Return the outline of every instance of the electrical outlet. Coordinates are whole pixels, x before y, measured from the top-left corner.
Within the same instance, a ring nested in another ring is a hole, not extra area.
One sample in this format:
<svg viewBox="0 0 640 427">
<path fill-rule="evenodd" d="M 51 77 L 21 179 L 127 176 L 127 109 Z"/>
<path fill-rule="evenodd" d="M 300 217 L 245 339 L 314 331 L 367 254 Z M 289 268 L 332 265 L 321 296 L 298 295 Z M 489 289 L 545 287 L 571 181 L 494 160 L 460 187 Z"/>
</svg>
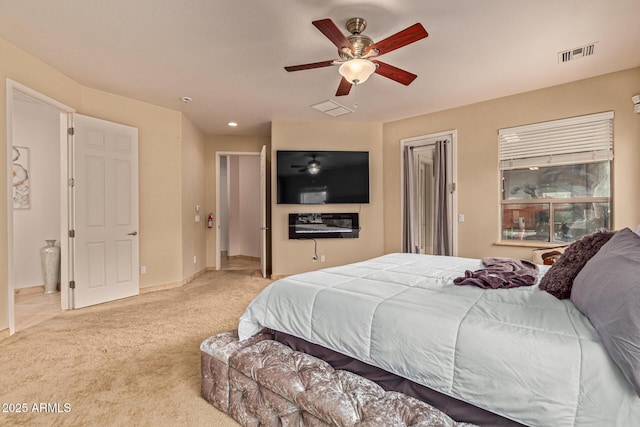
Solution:
<svg viewBox="0 0 640 427">
<path fill-rule="evenodd" d="M 140 273 L 142 274 L 146 274 L 147 270 L 146 265 L 142 265 L 140 268 Z"/>
<path fill-rule="evenodd" d="M 197 262 L 197 256 L 194 255 L 193 259 L 193 263 L 196 264 Z"/>
<path fill-rule="evenodd" d="M 326 260 L 325 255 L 321 255 L 320 260 L 321 262 L 325 262 Z"/>
</svg>

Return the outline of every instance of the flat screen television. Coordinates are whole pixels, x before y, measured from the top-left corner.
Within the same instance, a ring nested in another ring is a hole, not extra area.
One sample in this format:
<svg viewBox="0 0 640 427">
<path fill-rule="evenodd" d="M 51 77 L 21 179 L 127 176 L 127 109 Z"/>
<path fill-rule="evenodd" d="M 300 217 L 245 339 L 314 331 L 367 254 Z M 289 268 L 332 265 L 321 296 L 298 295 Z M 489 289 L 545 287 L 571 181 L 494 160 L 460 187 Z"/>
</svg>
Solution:
<svg viewBox="0 0 640 427">
<path fill-rule="evenodd" d="M 315 151 L 281 150 L 276 152 L 277 184 L 277 204 L 300 204 L 369 203 L 369 151 Z"/>
</svg>

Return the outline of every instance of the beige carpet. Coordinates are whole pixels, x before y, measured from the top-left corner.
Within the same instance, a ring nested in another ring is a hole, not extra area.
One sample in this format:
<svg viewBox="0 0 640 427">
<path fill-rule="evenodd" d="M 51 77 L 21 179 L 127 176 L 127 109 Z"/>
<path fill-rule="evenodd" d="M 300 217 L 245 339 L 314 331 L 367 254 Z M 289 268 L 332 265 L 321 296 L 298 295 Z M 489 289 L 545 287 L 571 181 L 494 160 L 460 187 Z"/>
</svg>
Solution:
<svg viewBox="0 0 640 427">
<path fill-rule="evenodd" d="M 34 326 L 0 341 L 0 425 L 59 426 L 151 426 L 166 425 L 189 426 L 238 426 L 236 422 L 206 402 L 200 395 L 200 357 L 199 344 L 206 338 L 219 332 L 236 328 L 239 317 L 253 297 L 270 282 L 260 276 L 258 272 L 224 271 L 207 273 L 184 287 L 151 293 L 84 309 L 64 312 L 45 323 Z M 26 413 L 6 413 L 25 407 Z"/>
</svg>

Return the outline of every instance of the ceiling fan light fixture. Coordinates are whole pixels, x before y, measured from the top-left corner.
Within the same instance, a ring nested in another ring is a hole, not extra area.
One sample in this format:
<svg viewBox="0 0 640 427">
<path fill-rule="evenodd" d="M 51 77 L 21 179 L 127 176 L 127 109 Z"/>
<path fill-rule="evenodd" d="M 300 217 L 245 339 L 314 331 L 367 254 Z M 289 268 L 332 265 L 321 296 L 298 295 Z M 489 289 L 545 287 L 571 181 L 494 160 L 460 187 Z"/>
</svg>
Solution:
<svg viewBox="0 0 640 427">
<path fill-rule="evenodd" d="M 308 170 L 309 174 L 314 175 L 319 173 L 320 171 L 320 164 L 318 161 L 314 160 L 313 160 L 308 163 Z"/>
<path fill-rule="evenodd" d="M 339 73 L 349 82 L 353 84 L 362 84 L 375 72 L 376 66 L 373 62 L 367 59 L 356 58 L 344 62 L 339 68 Z"/>
</svg>

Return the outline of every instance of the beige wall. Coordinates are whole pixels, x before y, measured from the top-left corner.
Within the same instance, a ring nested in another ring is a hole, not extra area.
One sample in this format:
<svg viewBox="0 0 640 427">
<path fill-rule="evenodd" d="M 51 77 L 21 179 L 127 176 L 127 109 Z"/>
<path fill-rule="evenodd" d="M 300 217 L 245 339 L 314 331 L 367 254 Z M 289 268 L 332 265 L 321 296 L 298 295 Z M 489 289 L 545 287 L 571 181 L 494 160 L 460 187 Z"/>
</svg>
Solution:
<svg viewBox="0 0 640 427">
<path fill-rule="evenodd" d="M 205 188 L 205 136 L 187 117 L 182 116 L 182 169 L 180 175 L 182 187 L 182 200 L 181 204 L 182 212 L 182 278 L 187 278 L 205 270 L 206 262 L 206 247 L 205 243 L 206 235 Z M 196 212 L 196 206 L 200 206 L 200 211 Z M 196 215 L 199 216 L 199 222 L 196 222 Z"/>
<path fill-rule="evenodd" d="M 220 152 L 233 153 L 259 153 L 263 146 L 267 145 L 267 163 L 270 163 L 270 155 L 271 137 L 223 135 L 207 135 L 205 149 L 205 171 L 206 215 L 211 212 L 217 215 L 215 211 L 216 207 L 216 153 Z M 207 268 L 216 269 L 216 230 L 214 228 L 206 230 L 206 264 Z"/>
<path fill-rule="evenodd" d="M 459 223 L 459 255 L 468 257 L 503 256 L 530 258 L 531 248 L 500 246 L 493 245 L 499 239 L 499 216 L 498 129 L 508 127 L 606 111 L 615 111 L 614 127 L 613 198 L 613 224 L 615 229 L 640 224 L 640 198 L 637 193 L 640 180 L 640 115 L 633 113 L 631 96 L 640 92 L 640 67 L 629 70 L 453 109 L 384 124 L 384 211 L 385 253 L 401 250 L 400 179 L 400 139 L 455 129 L 458 137 L 458 212 L 465 215 L 465 223 Z"/>
<path fill-rule="evenodd" d="M 177 283 L 188 278 L 192 270 L 183 266 L 183 253 L 198 252 L 198 257 L 204 260 L 204 246 L 198 247 L 198 235 L 191 230 L 183 237 L 183 229 L 189 228 L 183 224 L 183 195 L 189 209 L 193 210 L 193 201 L 203 198 L 204 185 L 191 185 L 204 175 L 204 164 L 194 164 L 188 163 L 203 153 L 204 147 L 204 136 L 179 112 L 104 92 L 84 87 L 37 59 L 0 38 L 0 134 L 6 148 L 6 87 L 5 80 L 9 78 L 74 109 L 79 113 L 136 127 L 139 131 L 140 233 L 140 263 L 147 266 L 147 274 L 141 276 L 140 287 Z M 0 331 L 8 327 L 7 236 L 7 198 L 0 198 L 0 242 Z M 7 165 L 6 149 L 0 150 L 0 163 Z M 0 175 L 0 185 L 7 189 L 6 172 Z M 192 269 L 194 255 L 189 254 Z M 183 159 L 190 166 L 184 168 Z"/>
<path fill-rule="evenodd" d="M 383 251 L 383 187 L 382 124 L 368 123 L 344 123 L 337 121 L 333 123 L 308 123 L 274 122 L 272 126 L 272 159 L 277 150 L 358 150 L 370 152 L 370 204 L 302 205 L 278 205 L 273 196 L 271 206 L 272 251 L 273 275 L 276 277 L 363 260 L 381 255 Z M 358 239 L 317 239 L 318 256 L 325 255 L 326 263 L 313 262 L 314 244 L 311 240 L 288 240 L 288 214 L 299 212 L 359 212 L 361 231 Z M 276 164 L 272 161 L 271 173 L 275 178 Z M 275 194 L 275 179 L 272 179 L 272 194 Z"/>
</svg>

